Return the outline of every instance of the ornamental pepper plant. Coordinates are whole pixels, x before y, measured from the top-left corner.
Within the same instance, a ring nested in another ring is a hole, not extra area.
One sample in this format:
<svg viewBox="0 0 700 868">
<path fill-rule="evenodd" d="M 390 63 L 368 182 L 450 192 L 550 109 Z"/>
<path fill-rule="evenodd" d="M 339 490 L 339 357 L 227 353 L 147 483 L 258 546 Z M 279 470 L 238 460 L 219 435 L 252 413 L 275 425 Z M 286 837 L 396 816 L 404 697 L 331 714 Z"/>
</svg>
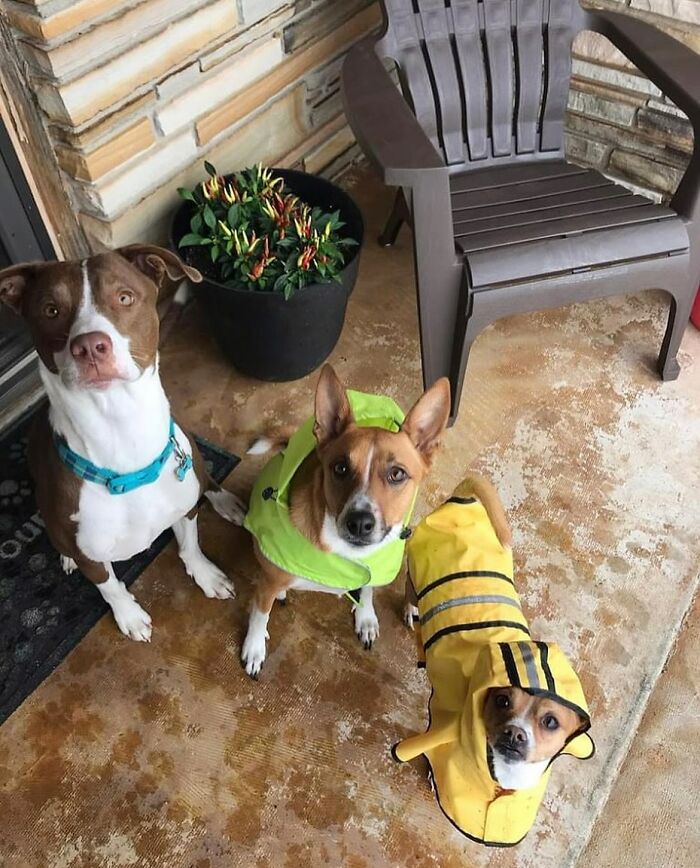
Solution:
<svg viewBox="0 0 700 868">
<path fill-rule="evenodd" d="M 180 238 L 179 248 L 202 248 L 196 252 L 188 250 L 188 259 L 210 278 L 226 285 L 253 290 L 283 293 L 286 300 L 297 290 L 311 283 L 325 283 L 338 280 L 349 248 L 357 244 L 354 239 L 343 236 L 339 212 L 327 213 L 302 201 L 288 190 L 282 177 L 275 177 L 272 171 L 259 165 L 225 177 L 219 175 L 210 163 L 204 163 L 208 178 L 193 189 L 179 188 L 179 195 L 193 204 L 189 233 Z"/>
</svg>

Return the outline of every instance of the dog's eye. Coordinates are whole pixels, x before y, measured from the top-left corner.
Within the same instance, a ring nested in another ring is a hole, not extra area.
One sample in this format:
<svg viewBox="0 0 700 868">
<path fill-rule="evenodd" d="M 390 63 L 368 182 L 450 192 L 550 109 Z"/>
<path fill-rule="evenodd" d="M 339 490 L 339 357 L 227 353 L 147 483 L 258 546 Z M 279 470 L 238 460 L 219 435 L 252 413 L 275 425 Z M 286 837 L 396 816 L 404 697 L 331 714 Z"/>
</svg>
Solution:
<svg viewBox="0 0 700 868">
<path fill-rule="evenodd" d="M 348 465 L 346 459 L 340 459 L 333 464 L 332 469 L 335 476 L 339 478 L 343 478 L 347 474 L 348 470 Z"/>
<path fill-rule="evenodd" d="M 502 709 L 506 709 L 510 707 L 510 700 L 508 696 L 504 694 L 498 694 L 495 698 L 495 703 L 497 707 Z"/>
<path fill-rule="evenodd" d="M 405 481 L 408 477 L 407 473 L 402 467 L 394 466 L 388 471 L 387 478 L 390 484 L 399 484 Z"/>
<path fill-rule="evenodd" d="M 559 723 L 557 719 L 554 715 L 548 714 L 543 717 L 542 721 L 542 725 L 549 731 L 553 731 L 559 728 Z"/>
<path fill-rule="evenodd" d="M 118 300 L 121 306 L 131 306 L 134 302 L 135 299 L 133 293 L 127 290 L 121 290 L 118 295 Z"/>
<path fill-rule="evenodd" d="M 52 303 L 47 303 L 44 308 L 44 315 L 48 318 L 56 318 L 59 314 L 59 310 L 56 304 Z"/>
</svg>

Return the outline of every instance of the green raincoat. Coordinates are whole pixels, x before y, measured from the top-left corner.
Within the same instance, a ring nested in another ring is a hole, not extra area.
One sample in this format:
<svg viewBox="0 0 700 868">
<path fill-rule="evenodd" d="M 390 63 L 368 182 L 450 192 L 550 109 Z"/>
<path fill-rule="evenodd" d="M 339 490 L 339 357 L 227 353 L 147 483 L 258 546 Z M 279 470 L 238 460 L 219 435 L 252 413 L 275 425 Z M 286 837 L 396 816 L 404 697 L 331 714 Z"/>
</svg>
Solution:
<svg viewBox="0 0 700 868">
<path fill-rule="evenodd" d="M 405 539 L 396 539 L 366 557 L 355 560 L 320 550 L 292 524 L 289 512 L 289 494 L 292 481 L 299 467 L 317 445 L 313 434 L 314 418 L 310 417 L 303 423 L 290 440 L 284 452 L 272 458 L 256 480 L 244 526 L 255 538 L 261 551 L 267 559 L 288 573 L 328 587 L 351 591 L 366 585 L 379 586 L 391 583 L 400 571 L 404 555 Z M 405 419 L 403 412 L 392 399 L 348 390 L 347 395 L 355 423 L 362 427 L 379 427 L 396 433 Z M 408 514 L 404 522 L 411 520 Z"/>
</svg>

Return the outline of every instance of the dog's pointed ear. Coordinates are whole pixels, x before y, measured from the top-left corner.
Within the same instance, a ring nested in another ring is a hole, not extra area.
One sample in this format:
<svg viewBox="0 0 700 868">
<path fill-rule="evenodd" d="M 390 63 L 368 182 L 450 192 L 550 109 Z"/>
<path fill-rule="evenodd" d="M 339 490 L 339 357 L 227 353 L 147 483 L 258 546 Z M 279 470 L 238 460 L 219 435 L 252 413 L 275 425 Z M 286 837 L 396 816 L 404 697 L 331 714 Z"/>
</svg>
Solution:
<svg viewBox="0 0 700 868">
<path fill-rule="evenodd" d="M 21 315 L 24 299 L 28 288 L 37 270 L 43 263 L 26 263 L 11 266 L 0 271 L 0 301 L 10 307 L 16 313 Z"/>
<path fill-rule="evenodd" d="M 161 287 L 165 276 L 173 280 L 181 280 L 186 277 L 190 280 L 197 283 L 202 281 L 202 275 L 198 270 L 187 265 L 176 254 L 169 250 L 155 245 L 141 244 L 134 244 L 119 248 L 115 251 Z"/>
<path fill-rule="evenodd" d="M 444 377 L 436 381 L 419 399 L 409 412 L 402 426 L 402 430 L 407 434 L 415 446 L 426 460 L 430 460 L 434 451 L 439 444 L 439 439 L 447 424 L 450 411 L 450 387 L 448 378 Z"/>
<path fill-rule="evenodd" d="M 313 432 L 318 444 L 323 445 L 330 440 L 340 435 L 353 421 L 352 411 L 344 388 L 330 364 L 325 364 L 320 375 L 315 394 L 315 420 Z"/>
</svg>

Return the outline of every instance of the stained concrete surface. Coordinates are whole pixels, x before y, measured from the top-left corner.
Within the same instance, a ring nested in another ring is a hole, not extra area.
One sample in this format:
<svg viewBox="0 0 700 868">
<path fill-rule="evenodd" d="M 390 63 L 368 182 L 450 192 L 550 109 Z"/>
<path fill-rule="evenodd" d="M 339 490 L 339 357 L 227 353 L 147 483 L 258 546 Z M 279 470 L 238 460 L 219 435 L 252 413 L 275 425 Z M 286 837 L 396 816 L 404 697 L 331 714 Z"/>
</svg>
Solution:
<svg viewBox="0 0 700 868">
<path fill-rule="evenodd" d="M 154 618 L 153 642 L 147 646 L 126 641 L 106 616 L 0 730 L 0 852 L 6 866 L 374 866 L 562 866 L 574 864 L 595 829 L 604 829 L 605 806 L 698 583 L 700 508 L 700 334 L 689 328 L 680 353 L 682 372 L 677 382 L 661 384 L 653 370 L 668 303 L 655 292 L 644 293 L 502 320 L 480 336 L 472 353 L 461 413 L 418 500 L 418 516 L 440 501 L 471 466 L 489 474 L 498 485 L 514 526 L 517 581 L 534 636 L 559 641 L 577 665 L 591 705 L 598 754 L 588 763 L 559 760 L 535 828 L 522 845 L 506 851 L 487 850 L 461 838 L 442 817 L 420 768 L 392 763 L 389 745 L 424 726 L 428 689 L 423 674 L 415 669 L 414 642 L 399 620 L 400 583 L 377 594 L 381 634 L 374 650 L 365 653 L 353 633 L 349 606 L 325 595 L 291 594 L 289 605 L 272 611 L 268 659 L 259 683 L 248 680 L 238 662 L 255 568 L 247 537 L 204 507 L 200 515 L 205 549 L 234 577 L 239 593 L 235 602 L 207 601 L 185 574 L 171 545 L 131 588 Z M 346 180 L 367 217 L 367 241 L 344 332 L 331 360 L 349 386 L 390 394 L 406 407 L 420 394 L 420 369 L 410 239 L 405 229 L 392 251 L 373 244 L 391 196 L 363 171 Z M 236 374 L 210 339 L 194 307 L 170 335 L 161 357 L 164 380 L 179 419 L 201 435 L 241 453 L 253 435 L 270 427 L 300 421 L 311 412 L 315 375 L 290 384 L 264 384 Z M 226 485 L 245 490 L 259 464 L 246 459 Z M 639 799 L 627 809 L 644 839 L 647 798 L 638 785 Z"/>
<path fill-rule="evenodd" d="M 578 864 L 582 868 L 689 868 L 698 864 L 700 851 L 700 774 L 697 761 L 698 738 L 700 730 L 700 597 L 696 597 L 668 665 L 655 686 L 645 713 L 614 786 L 612 793 L 591 833 L 589 843 Z"/>
</svg>

